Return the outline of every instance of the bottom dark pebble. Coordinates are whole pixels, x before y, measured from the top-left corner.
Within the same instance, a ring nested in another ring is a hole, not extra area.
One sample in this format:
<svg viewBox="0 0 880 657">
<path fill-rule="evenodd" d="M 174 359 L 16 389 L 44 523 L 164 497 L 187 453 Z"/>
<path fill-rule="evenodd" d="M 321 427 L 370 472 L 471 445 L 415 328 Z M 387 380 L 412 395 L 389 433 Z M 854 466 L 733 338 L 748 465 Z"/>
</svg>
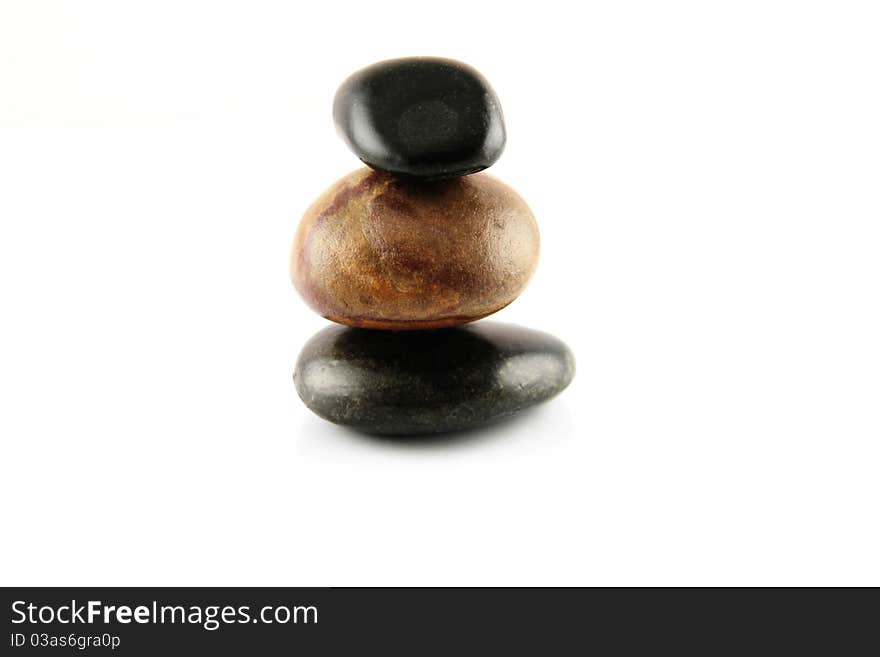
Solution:
<svg viewBox="0 0 880 657">
<path fill-rule="evenodd" d="M 310 409 L 324 419 L 369 433 L 388 435 L 416 435 L 455 431 L 490 423 L 547 400 L 565 389 L 575 374 L 575 359 L 567 346 L 552 335 L 514 325 L 483 321 L 470 325 L 433 330 L 395 332 L 331 326 L 315 334 L 301 350 L 293 376 L 298 394 Z"/>
</svg>

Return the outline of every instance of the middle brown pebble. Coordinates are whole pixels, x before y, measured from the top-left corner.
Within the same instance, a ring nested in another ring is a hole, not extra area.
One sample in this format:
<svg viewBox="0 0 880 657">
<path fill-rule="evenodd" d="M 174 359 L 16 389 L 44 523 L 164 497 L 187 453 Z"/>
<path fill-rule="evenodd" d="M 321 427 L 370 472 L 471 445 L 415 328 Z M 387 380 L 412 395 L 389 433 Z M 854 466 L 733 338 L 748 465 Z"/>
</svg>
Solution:
<svg viewBox="0 0 880 657">
<path fill-rule="evenodd" d="M 535 219 L 525 202 L 508 186 L 488 174 L 482 173 L 443 180 L 425 181 L 398 177 L 365 167 L 347 175 L 324 192 L 305 213 L 295 236 L 291 265 L 292 279 L 298 291 L 313 309 L 326 318 L 350 326 L 383 329 L 425 329 L 451 326 L 477 320 L 504 308 L 522 292 L 536 267 L 539 253 L 539 233 Z"/>
</svg>

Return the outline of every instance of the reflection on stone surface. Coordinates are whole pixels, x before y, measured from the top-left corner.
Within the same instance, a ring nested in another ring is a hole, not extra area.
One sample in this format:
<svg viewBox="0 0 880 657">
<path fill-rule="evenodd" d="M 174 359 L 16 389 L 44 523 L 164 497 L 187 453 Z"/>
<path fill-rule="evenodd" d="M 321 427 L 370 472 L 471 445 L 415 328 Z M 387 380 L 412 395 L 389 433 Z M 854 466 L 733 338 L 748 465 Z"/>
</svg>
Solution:
<svg viewBox="0 0 880 657">
<path fill-rule="evenodd" d="M 574 357 L 566 345 L 551 335 L 514 325 L 483 321 L 472 325 L 435 330 L 394 332 L 331 326 L 314 335 L 303 349 L 297 362 L 294 379 L 299 395 L 310 409 L 327 420 L 371 433 L 395 435 L 438 433 L 481 425 L 507 416 L 551 398 L 564 389 L 572 379 L 575 368 Z"/>
</svg>

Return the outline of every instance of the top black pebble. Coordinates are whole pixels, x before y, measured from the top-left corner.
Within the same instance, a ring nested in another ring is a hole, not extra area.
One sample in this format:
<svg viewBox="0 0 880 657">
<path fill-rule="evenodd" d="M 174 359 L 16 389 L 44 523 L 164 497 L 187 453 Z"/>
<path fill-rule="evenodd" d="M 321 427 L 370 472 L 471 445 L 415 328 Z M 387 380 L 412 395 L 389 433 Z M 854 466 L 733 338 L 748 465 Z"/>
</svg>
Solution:
<svg viewBox="0 0 880 657">
<path fill-rule="evenodd" d="M 379 62 L 355 73 L 344 82 L 335 95 L 333 114 L 338 131 L 349 146 L 362 161 L 373 168 L 399 175 L 427 179 L 450 178 L 480 171 L 492 165 L 501 156 L 506 138 L 502 110 L 497 97 L 487 81 L 474 69 L 460 62 L 440 58 L 412 57 Z"/>
</svg>

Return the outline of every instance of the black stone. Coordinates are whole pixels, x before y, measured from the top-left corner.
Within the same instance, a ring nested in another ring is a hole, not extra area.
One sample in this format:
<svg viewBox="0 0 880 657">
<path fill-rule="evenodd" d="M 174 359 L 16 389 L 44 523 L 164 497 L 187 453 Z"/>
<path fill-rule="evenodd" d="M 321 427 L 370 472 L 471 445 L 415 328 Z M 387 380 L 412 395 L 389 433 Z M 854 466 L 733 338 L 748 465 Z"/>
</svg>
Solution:
<svg viewBox="0 0 880 657">
<path fill-rule="evenodd" d="M 566 345 L 551 335 L 513 325 L 482 321 L 471 325 L 433 330 L 395 332 L 331 326 L 314 335 L 299 354 L 294 376 L 297 391 L 307 406 L 324 419 L 371 433 L 391 435 L 414 435 L 460 430 L 494 421 L 549 399 L 564 389 L 572 379 L 575 369 L 574 357 Z"/>
<path fill-rule="evenodd" d="M 440 58 L 414 57 L 379 62 L 355 73 L 342 84 L 335 97 L 333 112 L 338 131 L 349 146 L 362 161 L 371 167 L 395 174 L 429 179 L 453 177 L 476 172 L 491 166 L 500 156 L 505 144 L 505 129 L 500 103 L 486 80 L 474 69 L 460 62 Z"/>
</svg>

